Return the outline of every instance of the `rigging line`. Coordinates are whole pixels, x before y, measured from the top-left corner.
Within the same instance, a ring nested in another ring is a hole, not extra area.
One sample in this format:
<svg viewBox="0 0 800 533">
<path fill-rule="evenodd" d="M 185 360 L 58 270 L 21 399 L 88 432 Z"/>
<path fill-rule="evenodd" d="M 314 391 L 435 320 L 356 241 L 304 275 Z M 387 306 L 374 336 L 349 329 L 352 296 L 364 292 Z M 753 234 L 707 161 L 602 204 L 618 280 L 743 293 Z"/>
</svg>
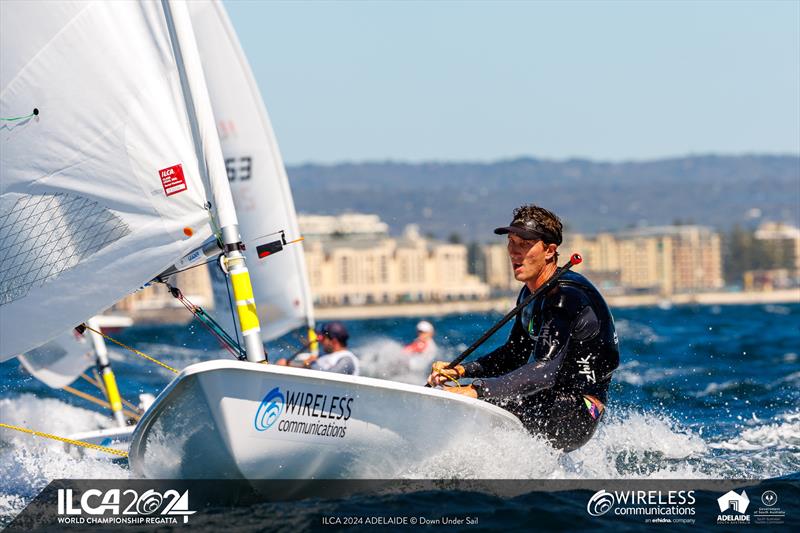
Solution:
<svg viewBox="0 0 800 533">
<path fill-rule="evenodd" d="M 195 305 L 186 298 L 180 290 L 166 283 L 167 286 L 173 296 L 180 301 L 207 330 L 214 335 L 217 339 L 235 358 L 239 359 L 242 351 L 240 345 L 232 346 L 233 341 L 230 337 L 218 323 L 199 306 Z M 238 354 L 233 351 L 234 347 L 240 353 Z"/>
<path fill-rule="evenodd" d="M 34 108 L 32 113 L 31 113 L 27 115 L 15 117 L 0 117 L 0 120 L 7 121 L 12 121 L 23 120 L 34 117 L 39 115 L 39 111 L 38 108 Z"/>
<path fill-rule="evenodd" d="M 102 336 L 106 339 L 116 344 L 121 347 L 133 352 L 143 357 L 148 360 L 157 364 L 177 374 L 179 371 L 172 367 L 163 363 L 148 355 L 136 349 L 126 345 L 114 339 L 102 332 L 94 329 L 88 325 L 84 324 L 87 329 L 96 333 Z"/>
<path fill-rule="evenodd" d="M 84 392 L 69 386 L 63 386 L 61 389 L 65 391 L 110 410 L 112 406 L 108 402 Z M 123 409 L 123 414 L 138 421 L 141 417 L 140 415 L 125 409 Z"/>
<path fill-rule="evenodd" d="M 4 423 L 0 423 L 0 427 L 17 431 L 29 434 L 36 436 L 55 440 L 77 446 L 88 448 L 123 457 L 128 457 L 128 453 L 124 451 L 111 448 L 83 441 L 76 440 L 58 436 Z"/>
<path fill-rule="evenodd" d="M 84 373 L 79 376 L 105 393 L 105 389 L 100 385 L 100 383 L 93 378 Z M 120 397 L 121 402 L 132 411 L 140 415 L 143 413 L 143 410 L 125 399 Z"/>
</svg>

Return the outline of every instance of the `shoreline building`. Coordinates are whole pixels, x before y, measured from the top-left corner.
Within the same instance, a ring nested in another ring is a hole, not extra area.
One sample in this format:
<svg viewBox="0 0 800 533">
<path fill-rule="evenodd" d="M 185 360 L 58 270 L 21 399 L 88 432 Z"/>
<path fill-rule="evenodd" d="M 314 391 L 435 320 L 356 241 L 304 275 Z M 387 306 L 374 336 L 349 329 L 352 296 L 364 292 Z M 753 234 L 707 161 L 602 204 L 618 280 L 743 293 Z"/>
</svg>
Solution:
<svg viewBox="0 0 800 533">
<path fill-rule="evenodd" d="M 800 285 L 800 228 L 787 224 L 775 222 L 764 222 L 755 230 L 754 237 L 760 245 L 761 252 L 765 255 L 764 259 L 769 266 L 762 269 L 745 271 L 743 278 L 743 285 L 745 290 L 772 290 L 776 288 L 786 288 Z"/>
<path fill-rule="evenodd" d="M 563 264 L 574 250 L 584 255 L 584 263 L 574 268 L 585 274 L 607 295 L 635 292 L 660 294 L 666 296 L 679 293 L 721 289 L 724 285 L 722 270 L 721 240 L 719 234 L 704 226 L 659 226 L 639 228 L 616 233 L 602 233 L 592 236 L 581 234 L 569 234 L 560 248 L 559 264 Z M 483 246 L 483 257 L 486 281 L 496 293 L 506 293 L 518 290 L 520 285 L 513 276 L 505 244 L 492 244 Z"/>
<path fill-rule="evenodd" d="M 432 302 L 485 299 L 489 294 L 489 288 L 478 277 L 467 273 L 467 246 L 460 244 L 451 244 L 434 241 L 421 236 L 416 226 L 408 226 L 401 237 L 391 237 L 388 233 L 388 225 L 380 221 L 378 215 L 344 214 L 339 216 L 301 215 L 297 219 L 305 239 L 305 258 L 315 305 L 326 306 L 384 304 L 411 302 Z"/>
</svg>

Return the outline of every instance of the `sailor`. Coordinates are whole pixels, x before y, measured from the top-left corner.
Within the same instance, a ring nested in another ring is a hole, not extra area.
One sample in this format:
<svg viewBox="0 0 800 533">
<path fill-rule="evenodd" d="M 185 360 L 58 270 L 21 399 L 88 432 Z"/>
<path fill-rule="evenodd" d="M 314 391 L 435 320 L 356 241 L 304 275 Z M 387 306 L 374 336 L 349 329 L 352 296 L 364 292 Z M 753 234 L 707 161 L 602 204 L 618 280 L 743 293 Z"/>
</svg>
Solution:
<svg viewBox="0 0 800 533">
<path fill-rule="evenodd" d="M 347 329 L 343 323 L 338 321 L 332 321 L 323 325 L 317 332 L 318 339 L 325 353 L 319 357 L 311 355 L 304 360 L 304 366 L 317 370 L 354 375 L 359 375 L 359 362 L 357 358 L 347 347 L 349 336 Z"/>
<path fill-rule="evenodd" d="M 434 333 L 434 327 L 430 322 L 423 320 L 416 324 L 417 337 L 409 344 L 405 346 L 403 351 L 410 355 L 422 355 L 433 356 L 437 350 L 437 345 L 433 339 Z"/>
<path fill-rule="evenodd" d="M 471 362 L 448 369 L 445 361 L 435 361 L 428 382 L 432 385 L 440 385 L 465 377 L 474 378 L 469 386 L 446 386 L 443 390 L 486 400 L 514 413 L 532 433 L 542 435 L 555 447 L 567 452 L 579 448 L 590 439 L 604 413 L 611 376 L 619 363 L 618 343 L 612 316 L 602 296 L 583 275 L 570 271 L 563 275 L 552 289 L 536 298 L 517 315 L 508 339 L 500 348 Z M 525 205 L 514 210 L 511 225 L 495 229 L 495 234 L 508 234 L 508 251 L 515 279 L 525 284 L 519 295 L 518 302 L 544 284 L 557 270 L 558 248 L 562 241 L 562 223 L 554 213 L 534 205 Z"/>
</svg>

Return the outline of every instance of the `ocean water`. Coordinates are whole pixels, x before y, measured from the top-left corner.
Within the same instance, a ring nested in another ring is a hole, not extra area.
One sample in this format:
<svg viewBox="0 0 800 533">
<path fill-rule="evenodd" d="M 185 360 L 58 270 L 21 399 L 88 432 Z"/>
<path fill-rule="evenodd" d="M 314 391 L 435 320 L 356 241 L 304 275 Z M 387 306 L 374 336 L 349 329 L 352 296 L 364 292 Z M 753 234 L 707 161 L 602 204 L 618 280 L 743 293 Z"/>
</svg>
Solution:
<svg viewBox="0 0 800 533">
<path fill-rule="evenodd" d="M 679 306 L 671 309 L 647 308 L 614 310 L 622 357 L 611 388 L 605 421 L 588 445 L 570 454 L 558 453 L 541 440 L 526 433 L 496 433 L 452 444 L 446 452 L 435 457 L 393 458 L 391 476 L 412 479 L 558 479 L 773 478 L 800 473 L 800 304 L 735 306 Z M 127 478 L 131 475 L 125 462 L 74 454 L 60 444 L 0 428 L 0 515 L 6 524 L 51 480 L 62 478 Z M 109 419 L 85 401 L 48 388 L 26 374 L 15 360 L 0 364 L 0 421 L 60 435 L 112 425 Z M 360 357 L 363 375 L 423 384 L 429 361 L 409 361 L 401 346 L 412 339 L 417 318 L 349 321 L 352 349 Z M 201 327 L 152 326 L 129 328 L 115 337 L 177 368 L 212 358 L 229 357 Z M 142 392 L 156 394 L 173 378 L 169 372 L 133 354 L 112 348 L 111 356 L 123 396 L 134 402 Z M 440 358 L 450 360 L 501 317 L 497 314 L 425 317 L 434 323 Z M 427 498 L 412 494 L 391 500 L 384 496 L 357 500 L 363 508 L 402 507 L 403 501 L 418 508 L 435 505 Z M 297 343 L 288 337 L 269 346 L 273 359 L 292 352 Z M 315 503 L 326 512 L 351 509 L 354 503 Z M 484 353 L 503 342 L 508 326 L 477 352 Z M 292 512 L 309 504 L 299 503 L 281 509 L 290 525 Z M 248 519 L 264 510 L 253 509 Z M 91 390 L 80 382 L 75 387 Z"/>
</svg>

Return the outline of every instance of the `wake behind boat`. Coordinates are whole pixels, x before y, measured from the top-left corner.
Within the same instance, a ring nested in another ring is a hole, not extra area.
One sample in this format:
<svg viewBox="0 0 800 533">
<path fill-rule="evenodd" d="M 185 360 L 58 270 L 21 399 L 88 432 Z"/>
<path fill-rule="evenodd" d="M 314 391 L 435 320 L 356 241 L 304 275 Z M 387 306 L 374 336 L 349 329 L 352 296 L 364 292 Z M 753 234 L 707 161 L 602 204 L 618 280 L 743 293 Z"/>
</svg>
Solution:
<svg viewBox="0 0 800 533">
<path fill-rule="evenodd" d="M 499 429 L 524 430 L 520 421 L 510 413 L 488 403 L 434 389 L 376 379 L 236 361 L 209 361 L 187 367 L 163 392 L 137 425 L 129 453 L 130 466 L 136 475 L 152 478 L 371 478 L 392 476 L 392 457 L 401 464 L 404 457 L 421 455 L 434 456 L 455 439 L 467 437 L 478 429 L 489 432 Z"/>
</svg>

